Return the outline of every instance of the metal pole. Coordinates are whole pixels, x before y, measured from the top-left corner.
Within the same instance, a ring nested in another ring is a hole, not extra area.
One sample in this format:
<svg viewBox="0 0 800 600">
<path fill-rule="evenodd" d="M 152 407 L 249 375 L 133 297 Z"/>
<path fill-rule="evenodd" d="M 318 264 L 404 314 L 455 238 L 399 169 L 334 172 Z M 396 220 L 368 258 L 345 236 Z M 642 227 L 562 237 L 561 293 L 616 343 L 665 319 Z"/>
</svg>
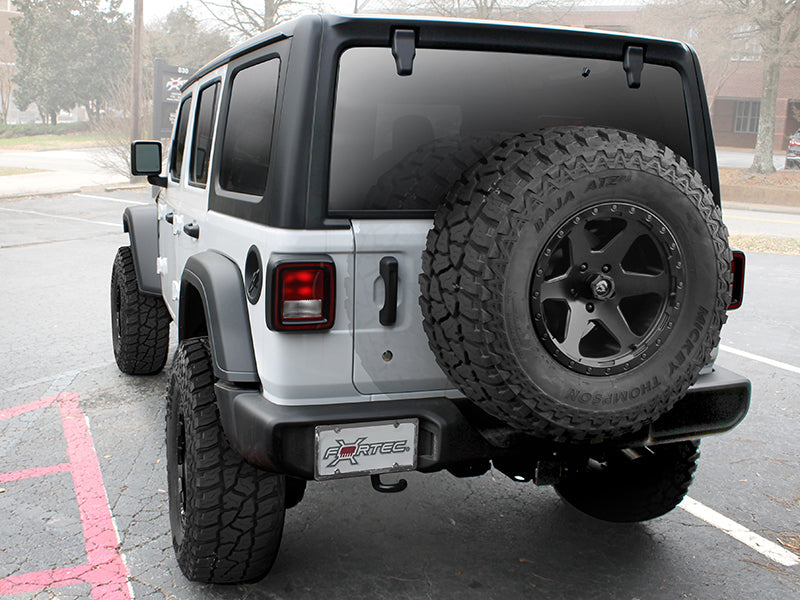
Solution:
<svg viewBox="0 0 800 600">
<path fill-rule="evenodd" d="M 134 8 L 132 50 L 132 93 L 131 116 L 131 139 L 134 140 L 140 139 L 141 95 L 142 59 L 143 33 L 143 0 L 134 0 Z"/>
</svg>

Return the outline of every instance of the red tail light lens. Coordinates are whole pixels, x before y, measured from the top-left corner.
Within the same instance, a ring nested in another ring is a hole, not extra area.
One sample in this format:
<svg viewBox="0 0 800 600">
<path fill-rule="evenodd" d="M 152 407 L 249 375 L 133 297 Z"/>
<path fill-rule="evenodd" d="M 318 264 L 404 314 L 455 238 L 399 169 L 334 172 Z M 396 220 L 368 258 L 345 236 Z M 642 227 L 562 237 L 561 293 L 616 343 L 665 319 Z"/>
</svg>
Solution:
<svg viewBox="0 0 800 600">
<path fill-rule="evenodd" d="M 800 146 L 800 141 L 790 139 L 788 145 L 791 146 Z"/>
<path fill-rule="evenodd" d="M 335 281 L 334 274 L 334 266 L 332 262 L 284 262 L 274 268 L 273 295 L 273 318 L 270 324 L 276 330 L 292 330 L 327 329 L 333 326 Z"/>
<path fill-rule="evenodd" d="M 731 265 L 732 274 L 731 299 L 727 310 L 733 310 L 738 308 L 742 305 L 744 288 L 745 262 L 745 254 L 741 251 L 733 249 Z"/>
</svg>

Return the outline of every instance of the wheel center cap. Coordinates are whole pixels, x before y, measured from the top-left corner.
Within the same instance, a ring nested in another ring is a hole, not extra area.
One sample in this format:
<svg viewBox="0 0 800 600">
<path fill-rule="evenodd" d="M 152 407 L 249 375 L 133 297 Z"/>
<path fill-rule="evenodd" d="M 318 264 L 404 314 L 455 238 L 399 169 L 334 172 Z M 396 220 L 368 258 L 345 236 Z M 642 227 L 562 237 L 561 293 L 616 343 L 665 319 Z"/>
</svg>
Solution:
<svg viewBox="0 0 800 600">
<path fill-rule="evenodd" d="M 600 300 L 605 300 L 613 296 L 615 292 L 614 280 L 607 276 L 598 274 L 594 276 L 590 282 L 590 288 L 595 299 Z"/>
</svg>

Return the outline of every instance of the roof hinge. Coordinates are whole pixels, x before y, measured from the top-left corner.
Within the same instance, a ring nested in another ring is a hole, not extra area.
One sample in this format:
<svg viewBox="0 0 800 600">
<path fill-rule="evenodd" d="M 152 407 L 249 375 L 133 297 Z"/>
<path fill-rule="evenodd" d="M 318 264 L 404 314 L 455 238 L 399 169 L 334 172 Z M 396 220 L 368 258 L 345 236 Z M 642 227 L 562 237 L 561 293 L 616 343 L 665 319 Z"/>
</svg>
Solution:
<svg viewBox="0 0 800 600">
<path fill-rule="evenodd" d="M 416 35 L 414 30 L 406 29 L 398 29 L 393 32 L 392 43 L 392 53 L 396 62 L 397 74 L 401 76 L 407 76 L 412 74 L 413 63 L 416 52 Z"/>
<path fill-rule="evenodd" d="M 644 63 L 644 48 L 640 46 L 629 46 L 625 49 L 623 66 L 627 76 L 627 83 L 629 88 L 639 88 L 641 85 L 641 75 Z"/>
</svg>

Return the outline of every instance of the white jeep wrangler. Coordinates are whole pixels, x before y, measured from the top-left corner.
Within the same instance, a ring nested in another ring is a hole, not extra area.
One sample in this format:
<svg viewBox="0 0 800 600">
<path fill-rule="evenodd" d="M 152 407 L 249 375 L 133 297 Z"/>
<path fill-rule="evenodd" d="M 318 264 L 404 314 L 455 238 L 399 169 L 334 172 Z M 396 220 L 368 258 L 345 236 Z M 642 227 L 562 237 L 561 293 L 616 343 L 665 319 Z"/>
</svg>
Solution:
<svg viewBox="0 0 800 600">
<path fill-rule="evenodd" d="M 608 33 L 518 25 L 419 19 L 307 16 L 279 26 L 219 56 L 185 83 L 164 176 L 159 142 L 134 142 L 132 173 L 147 176 L 159 192 L 154 205 L 127 209 L 123 220 L 132 244 L 119 250 L 110 283 L 114 349 L 119 368 L 130 374 L 156 373 L 167 361 L 170 320 L 177 323 L 179 345 L 172 361 L 167 394 L 167 456 L 171 523 L 178 562 L 188 579 L 207 582 L 253 581 L 267 575 L 279 547 L 285 510 L 301 501 L 307 481 L 370 475 L 376 491 L 400 492 L 407 483 L 383 481 L 382 473 L 447 470 L 459 477 L 482 475 L 492 465 L 515 480 L 553 486 L 565 500 L 586 513 L 610 521 L 640 521 L 661 515 L 678 505 L 693 478 L 699 437 L 732 429 L 747 413 L 751 386 L 745 378 L 712 366 L 726 312 L 741 301 L 744 256 L 731 253 L 719 208 L 719 186 L 709 114 L 696 54 L 682 43 Z"/>
</svg>

